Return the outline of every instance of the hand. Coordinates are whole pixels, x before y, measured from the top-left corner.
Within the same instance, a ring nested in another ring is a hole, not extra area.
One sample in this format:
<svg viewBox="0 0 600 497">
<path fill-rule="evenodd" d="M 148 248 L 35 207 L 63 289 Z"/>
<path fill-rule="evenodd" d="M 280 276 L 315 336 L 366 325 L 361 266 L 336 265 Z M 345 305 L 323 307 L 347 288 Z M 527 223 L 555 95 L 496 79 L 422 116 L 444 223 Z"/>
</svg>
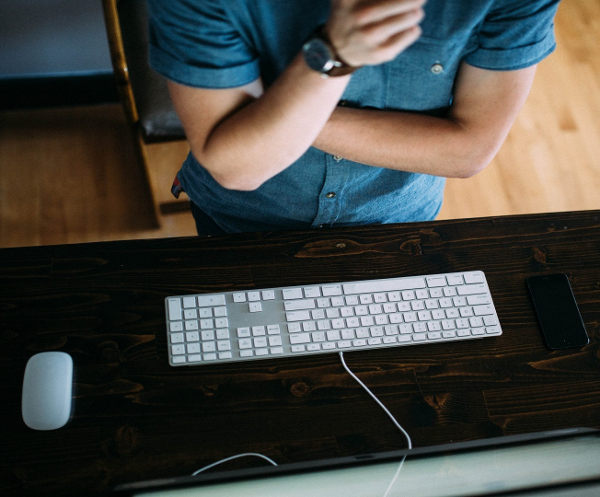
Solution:
<svg viewBox="0 0 600 497">
<path fill-rule="evenodd" d="M 341 59 L 346 63 L 352 66 L 375 65 L 387 62 L 393 59 L 418 39 L 421 34 L 419 24 L 424 16 L 423 6 L 427 0 L 332 0 L 331 16 L 326 25 L 325 29 L 334 48 Z"/>
</svg>

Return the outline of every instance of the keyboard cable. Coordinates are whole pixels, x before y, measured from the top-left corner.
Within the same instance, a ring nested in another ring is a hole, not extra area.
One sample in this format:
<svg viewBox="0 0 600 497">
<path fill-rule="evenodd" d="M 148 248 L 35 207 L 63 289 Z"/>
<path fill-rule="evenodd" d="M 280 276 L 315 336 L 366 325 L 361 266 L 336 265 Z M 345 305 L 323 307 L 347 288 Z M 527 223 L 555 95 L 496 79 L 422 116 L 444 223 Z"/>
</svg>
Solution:
<svg viewBox="0 0 600 497">
<path fill-rule="evenodd" d="M 410 436 L 391 413 L 389 410 L 379 399 L 356 375 L 348 366 L 345 361 L 343 352 L 340 350 L 339 355 L 341 363 L 347 373 L 366 391 L 388 416 L 396 427 L 400 430 L 407 440 L 408 448 L 410 451 L 412 448 L 412 441 Z M 201 473 L 216 466 L 229 461 L 244 457 L 258 457 L 265 460 L 274 466 L 278 465 L 274 460 L 260 453 L 249 452 L 235 455 L 217 461 L 201 468 L 192 473 L 192 476 L 196 476 Z M 387 496 L 390 490 L 398 476 L 406 457 L 405 455 L 400 463 L 397 471 L 385 494 Z"/>
<path fill-rule="evenodd" d="M 391 420 L 394 424 L 403 434 L 406 438 L 409 450 L 412 449 L 412 441 L 410 436 L 391 413 L 389 410 L 379 399 L 354 373 L 347 365 L 345 361 L 344 356 L 342 351 L 340 351 L 339 356 L 342 364 L 347 373 L 364 389 L 383 410 Z"/>
</svg>

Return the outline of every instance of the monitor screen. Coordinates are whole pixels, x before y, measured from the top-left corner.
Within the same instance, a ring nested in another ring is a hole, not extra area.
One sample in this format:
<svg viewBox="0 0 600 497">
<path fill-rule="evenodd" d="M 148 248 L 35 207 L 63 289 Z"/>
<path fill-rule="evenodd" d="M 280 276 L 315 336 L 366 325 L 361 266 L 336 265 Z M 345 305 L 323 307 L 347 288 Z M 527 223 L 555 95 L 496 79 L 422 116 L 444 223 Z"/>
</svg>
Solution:
<svg viewBox="0 0 600 497">
<path fill-rule="evenodd" d="M 351 497 L 391 497 L 410 496 L 429 497 L 479 495 L 502 491 L 535 487 L 600 477 L 600 436 L 591 433 L 555 439 L 541 439 L 504 445 L 491 442 L 486 446 L 464 450 L 435 452 L 419 456 L 398 457 L 376 462 L 369 461 L 336 468 L 332 459 L 332 467 L 309 467 L 304 470 L 278 474 L 278 468 L 265 468 L 265 475 L 237 478 L 234 472 L 215 481 L 198 481 L 182 488 L 154 488 L 138 489 L 130 494 L 139 497 L 328 497 L 336 496 Z"/>
</svg>

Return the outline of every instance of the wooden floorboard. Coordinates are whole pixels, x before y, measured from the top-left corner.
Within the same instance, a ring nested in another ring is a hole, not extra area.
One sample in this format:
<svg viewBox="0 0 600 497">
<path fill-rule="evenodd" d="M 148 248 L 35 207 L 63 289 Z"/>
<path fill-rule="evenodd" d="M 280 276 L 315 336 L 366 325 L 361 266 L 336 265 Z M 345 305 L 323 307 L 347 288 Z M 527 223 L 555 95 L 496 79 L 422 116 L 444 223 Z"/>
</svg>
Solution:
<svg viewBox="0 0 600 497">
<path fill-rule="evenodd" d="M 193 221 L 188 213 L 168 214 L 156 221 L 153 199 L 168 200 L 171 177 L 185 155 L 185 143 L 148 146 L 151 175 L 148 181 L 138 163 L 123 113 L 117 104 L 68 108 L 0 112 L 0 247 L 83 242 L 107 240 L 194 235 Z M 498 156 L 484 172 L 468 180 L 449 180 L 440 219 L 600 208 L 600 69 L 596 61 L 600 52 L 600 2 L 588 0 L 566 0 L 561 3 L 556 21 L 558 50 L 541 64 L 530 96 Z"/>
</svg>

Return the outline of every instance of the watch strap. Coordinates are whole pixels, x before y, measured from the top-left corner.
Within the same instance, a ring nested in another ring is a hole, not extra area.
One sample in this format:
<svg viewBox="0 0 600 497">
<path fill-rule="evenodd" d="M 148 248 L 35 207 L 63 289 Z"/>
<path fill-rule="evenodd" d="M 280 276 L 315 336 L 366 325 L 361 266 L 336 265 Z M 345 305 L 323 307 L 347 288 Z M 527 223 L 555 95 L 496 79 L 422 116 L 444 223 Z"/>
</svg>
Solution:
<svg viewBox="0 0 600 497">
<path fill-rule="evenodd" d="M 332 60 L 333 66 L 326 71 L 321 73 L 325 76 L 337 77 L 350 74 L 360 68 L 360 66 L 352 66 L 346 63 L 338 54 L 330 40 L 325 28 L 325 25 L 321 25 L 315 32 L 313 36 L 321 39 L 329 48 L 333 56 Z"/>
</svg>

